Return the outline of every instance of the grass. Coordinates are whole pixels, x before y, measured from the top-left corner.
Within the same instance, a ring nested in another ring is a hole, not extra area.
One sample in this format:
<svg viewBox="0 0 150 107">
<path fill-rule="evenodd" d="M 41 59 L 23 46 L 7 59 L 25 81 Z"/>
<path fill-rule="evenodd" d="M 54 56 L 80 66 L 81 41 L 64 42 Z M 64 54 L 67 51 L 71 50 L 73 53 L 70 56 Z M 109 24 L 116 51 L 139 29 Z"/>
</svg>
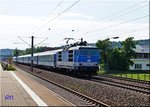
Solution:
<svg viewBox="0 0 150 107">
<path fill-rule="evenodd" d="M 99 74 L 103 74 L 115 76 L 123 77 L 127 78 L 138 79 L 143 80 L 150 81 L 150 72 L 144 72 L 138 71 L 134 71 L 120 72 L 116 72 L 118 71 L 114 72 L 114 71 L 109 73 L 107 73 L 107 72 L 103 70 L 99 70 L 98 72 Z"/>
<path fill-rule="evenodd" d="M 8 66 L 7 70 L 10 71 L 8 70 L 13 70 L 13 71 L 17 69 L 13 66 L 12 65 L 8 65 Z"/>
<path fill-rule="evenodd" d="M 73 85 L 69 84 L 67 85 L 69 86 L 82 91 L 86 91 L 84 88 Z"/>
</svg>

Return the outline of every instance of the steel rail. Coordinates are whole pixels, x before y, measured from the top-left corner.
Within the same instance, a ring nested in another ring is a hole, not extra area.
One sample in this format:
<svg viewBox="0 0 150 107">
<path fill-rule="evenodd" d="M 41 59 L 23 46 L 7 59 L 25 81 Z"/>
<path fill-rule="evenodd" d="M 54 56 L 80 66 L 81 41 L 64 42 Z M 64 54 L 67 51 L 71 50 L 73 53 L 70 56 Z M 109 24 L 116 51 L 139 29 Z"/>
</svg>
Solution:
<svg viewBox="0 0 150 107">
<path fill-rule="evenodd" d="M 93 104 L 95 106 L 106 107 L 110 107 L 110 105 L 104 103 L 92 98 L 88 96 L 84 95 L 83 94 L 69 88 L 55 82 L 46 78 L 32 72 L 27 71 L 27 69 L 18 67 L 19 66 L 14 65 L 15 67 L 23 70 L 26 71 L 26 72 L 31 74 L 39 78 L 51 83 L 59 87 L 64 89 L 77 96 L 83 99 L 86 99 L 87 102 L 91 102 L 93 107 Z"/>
<path fill-rule="evenodd" d="M 150 85 L 150 81 L 146 81 L 137 79 L 128 78 L 115 76 L 107 75 L 102 74 L 98 74 L 98 76 L 103 77 L 108 77 L 109 78 L 122 80 L 134 82 L 142 84 Z"/>
<path fill-rule="evenodd" d="M 142 87 L 128 84 L 124 83 L 117 82 L 108 80 L 106 81 L 102 81 L 99 79 L 93 78 L 89 79 L 95 82 L 98 82 L 104 84 L 118 87 L 125 89 L 127 89 L 133 91 L 140 92 L 141 93 L 148 94 L 149 96 L 150 92 L 150 88 Z"/>
</svg>

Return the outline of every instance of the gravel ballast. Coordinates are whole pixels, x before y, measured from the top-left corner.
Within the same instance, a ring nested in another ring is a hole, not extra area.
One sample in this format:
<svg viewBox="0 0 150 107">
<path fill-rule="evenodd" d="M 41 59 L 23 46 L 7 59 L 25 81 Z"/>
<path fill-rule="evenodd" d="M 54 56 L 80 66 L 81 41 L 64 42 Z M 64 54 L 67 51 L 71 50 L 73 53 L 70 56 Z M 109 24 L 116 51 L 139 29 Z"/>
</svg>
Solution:
<svg viewBox="0 0 150 107">
<path fill-rule="evenodd" d="M 40 70 L 36 69 L 34 72 L 53 81 L 66 86 L 77 91 L 82 93 L 93 98 L 103 102 L 107 104 L 109 104 L 113 106 L 149 106 L 150 104 L 149 99 L 149 95 L 125 89 L 109 85 L 96 82 L 95 82 L 81 78 L 77 78 L 72 76 L 69 76 L 54 72 L 49 72 L 44 70 Z M 19 65 L 20 67 L 24 67 L 23 65 Z"/>
</svg>

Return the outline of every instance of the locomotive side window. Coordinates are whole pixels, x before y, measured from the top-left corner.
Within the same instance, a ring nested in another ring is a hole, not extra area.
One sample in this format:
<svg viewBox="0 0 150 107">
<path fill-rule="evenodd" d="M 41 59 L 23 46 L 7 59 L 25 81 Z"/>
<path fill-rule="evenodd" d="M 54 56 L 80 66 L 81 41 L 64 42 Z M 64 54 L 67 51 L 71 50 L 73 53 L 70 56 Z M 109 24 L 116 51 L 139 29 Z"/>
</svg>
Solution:
<svg viewBox="0 0 150 107">
<path fill-rule="evenodd" d="M 61 61 L 62 57 L 62 52 L 58 52 L 58 61 Z"/>
<path fill-rule="evenodd" d="M 73 50 L 69 50 L 69 55 L 68 53 L 69 57 L 69 62 L 73 62 Z"/>
<path fill-rule="evenodd" d="M 78 57 L 78 50 L 76 50 L 76 54 Z"/>
</svg>

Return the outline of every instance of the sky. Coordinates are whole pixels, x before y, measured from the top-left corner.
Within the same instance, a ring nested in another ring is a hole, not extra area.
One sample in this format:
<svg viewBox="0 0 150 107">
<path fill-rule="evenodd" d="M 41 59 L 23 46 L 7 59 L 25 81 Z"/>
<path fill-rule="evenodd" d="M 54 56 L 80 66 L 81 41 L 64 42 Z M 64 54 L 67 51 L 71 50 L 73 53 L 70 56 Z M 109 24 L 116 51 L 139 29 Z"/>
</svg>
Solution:
<svg viewBox="0 0 150 107">
<path fill-rule="evenodd" d="M 98 40 L 103 40 L 107 38 L 118 37 L 120 38 L 116 39 L 109 39 L 112 41 L 122 41 L 129 37 L 134 37 L 135 40 L 145 39 L 149 39 L 149 0 L 0 0 L 0 49 L 9 48 L 14 49 L 16 48 L 21 49 L 25 49 L 30 47 L 31 41 L 31 36 L 34 36 L 34 45 L 39 46 L 44 46 L 53 47 L 67 44 L 64 38 L 75 38 L 72 40 L 68 43 L 73 43 L 78 41 L 82 38 L 89 43 L 94 43 Z M 39 42 L 44 41 L 41 43 Z"/>
</svg>

